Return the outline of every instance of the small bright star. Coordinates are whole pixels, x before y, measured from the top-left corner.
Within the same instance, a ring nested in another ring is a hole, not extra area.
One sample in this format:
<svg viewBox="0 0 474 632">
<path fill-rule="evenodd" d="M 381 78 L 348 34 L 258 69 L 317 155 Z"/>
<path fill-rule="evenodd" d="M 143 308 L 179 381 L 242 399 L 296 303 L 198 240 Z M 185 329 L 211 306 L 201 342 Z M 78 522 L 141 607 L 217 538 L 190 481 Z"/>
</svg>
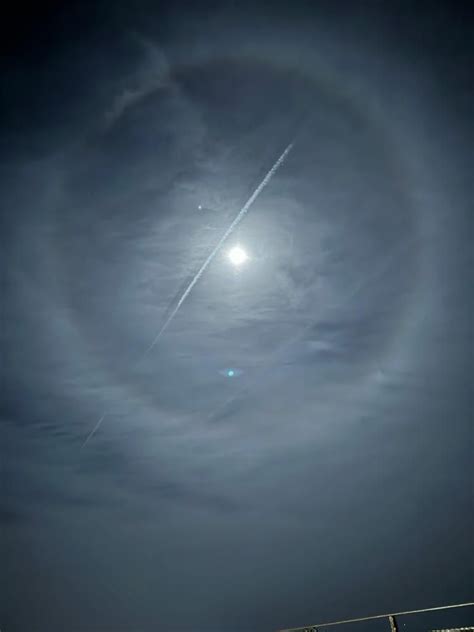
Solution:
<svg viewBox="0 0 474 632">
<path fill-rule="evenodd" d="M 231 262 L 236 266 L 238 266 L 245 262 L 248 258 L 247 253 L 239 246 L 235 246 L 229 251 L 228 255 Z"/>
<path fill-rule="evenodd" d="M 228 377 L 232 377 L 234 376 L 234 372 L 231 368 L 227 373 Z"/>
</svg>

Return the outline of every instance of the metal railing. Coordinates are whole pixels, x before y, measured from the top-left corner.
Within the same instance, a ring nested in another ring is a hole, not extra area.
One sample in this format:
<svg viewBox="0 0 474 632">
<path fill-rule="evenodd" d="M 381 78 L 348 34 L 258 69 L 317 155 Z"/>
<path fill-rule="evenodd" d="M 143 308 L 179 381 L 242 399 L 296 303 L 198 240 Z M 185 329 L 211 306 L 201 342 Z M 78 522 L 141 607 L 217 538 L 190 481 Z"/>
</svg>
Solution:
<svg viewBox="0 0 474 632">
<path fill-rule="evenodd" d="M 474 601 L 466 603 L 436 607 L 418 610 L 407 611 L 362 617 L 344 620 L 310 625 L 301 627 L 280 629 L 279 632 L 316 632 L 328 627 L 367 621 L 385 619 L 389 625 L 391 632 L 398 632 L 397 621 L 398 618 L 410 615 L 425 613 L 444 610 L 474 606 Z M 474 630 L 474 627 L 468 627 L 466 628 L 456 628 L 462 630 Z"/>
<path fill-rule="evenodd" d="M 459 628 L 453 628 L 445 629 L 433 630 L 430 632 L 474 632 L 474 627 L 461 627 Z"/>
</svg>

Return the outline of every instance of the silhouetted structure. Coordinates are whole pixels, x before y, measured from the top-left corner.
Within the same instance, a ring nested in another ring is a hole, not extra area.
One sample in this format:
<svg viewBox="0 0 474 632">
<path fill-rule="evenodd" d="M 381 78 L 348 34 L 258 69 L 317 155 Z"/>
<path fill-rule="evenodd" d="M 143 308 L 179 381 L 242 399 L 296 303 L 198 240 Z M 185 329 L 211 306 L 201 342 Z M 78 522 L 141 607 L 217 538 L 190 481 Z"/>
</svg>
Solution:
<svg viewBox="0 0 474 632">
<path fill-rule="evenodd" d="M 279 632 L 319 632 L 328 627 L 341 626 L 345 624 L 356 623 L 380 619 L 385 619 L 390 626 L 390 632 L 399 632 L 397 625 L 398 619 L 409 615 L 445 610 L 474 606 L 474 601 L 468 603 L 458 604 L 424 609 L 370 616 L 338 621 L 324 623 L 294 628 L 288 628 L 280 630 Z M 467 631 L 474 632 L 474 626 L 469 627 L 453 628 L 434 630 L 430 632 L 450 632 Z"/>
</svg>

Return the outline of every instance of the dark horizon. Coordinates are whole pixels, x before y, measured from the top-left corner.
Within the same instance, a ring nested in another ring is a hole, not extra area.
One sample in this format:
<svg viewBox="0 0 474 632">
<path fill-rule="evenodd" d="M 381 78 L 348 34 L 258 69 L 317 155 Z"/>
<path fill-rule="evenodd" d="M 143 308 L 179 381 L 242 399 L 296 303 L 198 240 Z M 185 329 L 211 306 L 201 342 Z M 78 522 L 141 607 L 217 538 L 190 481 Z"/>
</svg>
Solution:
<svg viewBox="0 0 474 632">
<path fill-rule="evenodd" d="M 12 6 L 2 25 L 2 131 L 0 138 L 2 309 L 0 632 L 269 632 L 326 621 L 474 601 L 472 377 L 473 373 L 472 44 L 473 4 L 461 2 L 245 2 L 151 3 L 122 1 Z M 472 607 L 463 612 L 403 620 L 402 632 L 474 624 Z M 376 623 L 342 629 L 375 632 Z M 236 216 L 240 221 L 220 244 Z"/>
</svg>

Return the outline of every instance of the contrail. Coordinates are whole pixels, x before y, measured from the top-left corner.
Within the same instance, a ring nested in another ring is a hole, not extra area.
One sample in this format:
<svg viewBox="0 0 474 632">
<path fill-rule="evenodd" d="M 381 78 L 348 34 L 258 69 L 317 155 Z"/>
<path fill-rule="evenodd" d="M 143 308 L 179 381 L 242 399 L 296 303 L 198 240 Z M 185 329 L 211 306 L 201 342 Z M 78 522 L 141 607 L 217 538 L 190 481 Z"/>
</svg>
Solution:
<svg viewBox="0 0 474 632">
<path fill-rule="evenodd" d="M 158 342 L 165 331 L 196 284 L 211 262 L 215 257 L 225 241 L 230 235 L 248 211 L 255 200 L 271 180 L 290 152 L 294 145 L 293 140 L 285 149 L 268 172 L 244 205 L 200 268 L 183 293 L 176 306 L 170 314 L 154 339 L 136 364 L 139 364 Z M 107 413 L 104 413 L 100 418 L 97 423 L 80 448 L 83 449 L 99 428 Z"/>
<path fill-rule="evenodd" d="M 81 449 L 83 449 L 99 428 L 106 415 L 106 413 L 104 413 L 100 418 L 96 425 L 93 429 L 89 434 L 83 444 L 82 443 Z"/>
<path fill-rule="evenodd" d="M 153 341 L 143 354 L 142 359 L 149 353 L 158 342 L 165 331 L 191 292 L 193 288 L 216 255 L 226 240 L 231 234 L 246 214 L 255 200 L 273 177 L 286 158 L 293 147 L 294 143 L 292 141 L 279 157 L 260 183 L 239 212 L 219 241 L 189 284 L 179 300 L 176 306 L 166 320 Z"/>
</svg>

